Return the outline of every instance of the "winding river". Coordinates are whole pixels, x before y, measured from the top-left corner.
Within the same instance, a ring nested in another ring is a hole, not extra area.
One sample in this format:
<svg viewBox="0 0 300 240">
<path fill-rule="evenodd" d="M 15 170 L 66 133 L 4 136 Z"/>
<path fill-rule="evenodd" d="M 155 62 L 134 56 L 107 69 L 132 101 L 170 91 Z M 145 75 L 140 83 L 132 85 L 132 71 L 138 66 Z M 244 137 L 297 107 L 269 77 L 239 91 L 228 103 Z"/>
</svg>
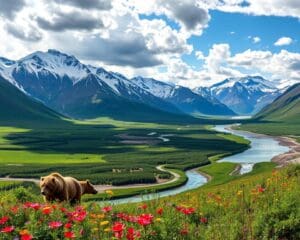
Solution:
<svg viewBox="0 0 300 240">
<path fill-rule="evenodd" d="M 266 135 L 257 134 L 249 132 L 231 129 L 231 125 L 218 125 L 213 128 L 218 132 L 231 133 L 243 137 L 251 142 L 250 144 L 250 148 L 245 151 L 241 153 L 226 157 L 217 162 L 230 162 L 237 163 L 241 165 L 240 174 L 244 174 L 252 171 L 253 167 L 255 163 L 264 162 L 269 162 L 274 157 L 285 152 L 290 151 L 288 147 L 280 145 L 278 141 L 274 138 Z"/>
<path fill-rule="evenodd" d="M 239 173 L 244 174 L 252 171 L 253 167 L 255 163 L 271 161 L 272 158 L 278 155 L 289 151 L 289 147 L 283 146 L 273 137 L 265 135 L 257 134 L 244 131 L 237 130 L 231 129 L 231 125 L 216 125 L 213 129 L 219 132 L 225 133 L 229 133 L 243 137 L 251 142 L 250 148 L 241 153 L 240 153 L 220 159 L 218 162 L 231 162 L 235 163 L 240 164 L 241 168 Z M 158 193 L 151 193 L 142 195 L 119 199 L 109 201 L 110 204 L 118 204 L 132 202 L 139 202 L 141 201 L 155 199 L 159 197 L 164 197 L 173 195 L 197 188 L 203 185 L 207 182 L 207 178 L 199 173 L 195 169 L 186 171 L 188 179 L 187 183 L 182 186 L 173 189 L 162 191 Z M 40 180 L 34 179 L 24 179 L 4 178 L 0 178 L 0 180 L 19 180 L 37 182 Z M 173 135 L 164 134 L 166 135 L 160 135 L 159 137 L 163 142 L 170 141 L 168 137 Z M 154 135 L 157 133 L 154 132 L 147 135 Z"/>
<path fill-rule="evenodd" d="M 278 141 L 274 138 L 266 135 L 262 135 L 238 130 L 234 130 L 230 128 L 233 125 L 216 125 L 213 129 L 219 132 L 229 133 L 243 137 L 251 142 L 250 144 L 250 148 L 241 153 L 240 153 L 220 159 L 218 162 L 231 162 L 240 164 L 241 168 L 239 173 L 244 174 L 252 171 L 252 169 L 255 163 L 272 161 L 270 160 L 276 156 L 285 152 L 289 151 L 289 148 L 285 146 L 281 146 Z M 155 199 L 161 197 L 169 196 L 184 192 L 188 190 L 194 189 L 199 187 L 203 185 L 207 182 L 207 178 L 200 174 L 195 170 L 190 170 L 185 172 L 188 178 L 188 180 L 186 184 L 177 188 L 160 192 L 158 193 L 153 193 L 114 200 L 109 201 L 110 204 L 119 204 L 132 202 L 139 202 L 147 200 Z"/>
</svg>

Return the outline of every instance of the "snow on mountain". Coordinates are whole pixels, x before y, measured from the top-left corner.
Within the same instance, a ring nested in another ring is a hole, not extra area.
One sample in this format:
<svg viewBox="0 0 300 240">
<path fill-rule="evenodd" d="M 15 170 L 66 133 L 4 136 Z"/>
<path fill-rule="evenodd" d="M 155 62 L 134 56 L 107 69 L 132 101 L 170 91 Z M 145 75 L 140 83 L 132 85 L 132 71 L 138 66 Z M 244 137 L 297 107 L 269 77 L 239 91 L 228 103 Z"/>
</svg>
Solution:
<svg viewBox="0 0 300 240">
<path fill-rule="evenodd" d="M 184 112 L 189 114 L 212 115 L 235 115 L 235 113 L 223 104 L 217 101 L 213 101 L 197 94 L 188 88 L 164 82 L 158 81 L 154 79 L 150 78 L 137 77 L 130 80 L 134 82 L 142 88 L 150 92 L 154 95 L 167 101 L 171 103 Z"/>
<path fill-rule="evenodd" d="M 150 92 L 154 95 L 160 98 L 165 98 L 163 99 L 170 97 L 174 91 L 175 85 L 173 84 L 163 82 L 150 78 L 144 78 L 140 76 L 132 79 L 131 80 L 144 89 Z"/>
<path fill-rule="evenodd" d="M 221 82 L 215 84 L 209 87 L 200 87 L 193 90 L 203 96 L 211 96 L 211 98 L 214 98 L 226 105 L 237 113 L 244 115 L 253 114 L 257 112 L 266 105 L 272 102 L 276 97 L 280 95 L 280 90 L 276 87 L 274 83 L 263 78 L 259 76 L 246 76 L 248 77 L 236 78 L 228 78 Z"/>
<path fill-rule="evenodd" d="M 35 52 L 17 61 L 11 61 L 4 58 L 0 60 L 0 74 L 16 86 L 25 90 L 27 94 L 39 100 L 58 111 L 65 113 L 67 104 L 71 104 L 72 100 L 82 98 L 84 103 L 88 98 L 91 103 L 100 102 L 105 98 L 108 103 L 110 99 L 116 102 L 124 99 L 148 105 L 164 111 L 183 114 L 181 111 L 171 104 L 153 95 L 149 92 L 140 87 L 122 75 L 117 73 L 109 72 L 102 68 L 83 64 L 73 56 L 68 55 L 55 50 L 49 50 L 46 52 Z M 76 90 L 76 96 L 74 93 Z"/>
<path fill-rule="evenodd" d="M 77 58 L 51 49 L 46 52 L 37 51 L 16 61 L 12 61 L 4 58 L 0 58 L 0 74 L 12 83 L 19 88 L 24 90 L 27 94 L 41 101 L 48 106 L 62 113 L 72 116 L 72 113 L 76 112 L 76 116 L 80 116 L 87 112 L 92 117 L 94 112 L 101 112 L 105 105 L 107 112 L 110 107 L 117 113 L 121 103 L 128 101 L 140 104 L 144 104 L 154 108 L 168 112 L 179 114 L 187 113 L 192 114 L 196 113 L 214 115 L 234 115 L 235 113 L 216 100 L 212 101 L 195 93 L 191 89 L 168 83 L 158 81 L 154 79 L 138 77 L 133 79 L 129 79 L 119 73 L 106 71 L 104 68 L 83 64 Z M 80 107 L 85 108 L 80 111 Z"/>
</svg>

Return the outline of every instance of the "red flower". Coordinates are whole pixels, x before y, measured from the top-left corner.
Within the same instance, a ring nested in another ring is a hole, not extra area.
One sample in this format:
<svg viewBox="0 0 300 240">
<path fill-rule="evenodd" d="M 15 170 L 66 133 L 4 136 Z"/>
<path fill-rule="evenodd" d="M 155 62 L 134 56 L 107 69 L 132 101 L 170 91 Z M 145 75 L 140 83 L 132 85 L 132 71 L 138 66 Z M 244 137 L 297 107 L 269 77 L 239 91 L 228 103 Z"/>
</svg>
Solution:
<svg viewBox="0 0 300 240">
<path fill-rule="evenodd" d="M 264 188 L 260 186 L 257 188 L 258 192 L 262 193 L 265 192 L 265 188 Z"/>
<path fill-rule="evenodd" d="M 31 208 L 36 210 L 40 209 L 41 205 L 38 203 L 27 202 L 23 204 L 24 208 Z"/>
<path fill-rule="evenodd" d="M 131 227 L 130 226 L 127 230 L 127 232 L 126 236 L 127 240 L 135 240 L 136 238 L 140 238 L 141 234 L 140 235 L 140 231 L 133 230 L 135 229 Z"/>
<path fill-rule="evenodd" d="M 148 205 L 147 207 L 147 204 L 142 204 L 144 205 L 141 205 L 137 208 L 142 209 L 144 210 L 147 209 Z"/>
<path fill-rule="evenodd" d="M 162 215 L 163 213 L 163 208 L 158 208 L 156 211 L 157 214 Z"/>
<path fill-rule="evenodd" d="M 119 222 L 115 222 L 112 228 L 113 233 L 114 231 L 114 236 L 119 239 L 122 238 L 123 234 L 123 230 L 125 229 L 125 225 L 123 223 Z"/>
<path fill-rule="evenodd" d="M 195 211 L 195 209 L 193 208 L 185 208 L 181 211 L 186 215 L 189 215 L 194 213 Z"/>
<path fill-rule="evenodd" d="M 139 216 L 137 221 L 140 225 L 145 226 L 151 224 L 153 219 L 153 215 L 151 214 L 143 214 Z"/>
<path fill-rule="evenodd" d="M 10 209 L 13 214 L 16 214 L 18 212 L 19 208 L 18 206 L 12 206 L 14 207 L 10 207 L 12 208 Z"/>
<path fill-rule="evenodd" d="M 65 228 L 70 229 L 72 227 L 72 223 L 68 222 L 70 223 L 66 223 L 64 226 Z"/>
<path fill-rule="evenodd" d="M 52 208 L 48 206 L 47 206 L 42 209 L 42 213 L 45 215 L 47 215 L 51 214 L 52 210 Z"/>
<path fill-rule="evenodd" d="M 208 219 L 204 217 L 201 217 L 200 220 L 200 222 L 206 224 L 208 221 Z"/>
<path fill-rule="evenodd" d="M 61 227 L 63 225 L 62 222 L 58 221 L 52 221 L 51 223 L 50 221 L 48 225 L 50 229 L 55 229 Z"/>
<path fill-rule="evenodd" d="M 194 213 L 195 212 L 195 208 L 189 207 L 191 208 L 187 208 L 180 206 L 176 206 L 176 209 L 186 215 L 189 215 Z"/>
<path fill-rule="evenodd" d="M 71 231 L 67 231 L 69 232 L 65 232 L 64 235 L 65 238 L 71 239 L 75 238 L 75 234 Z"/>
<path fill-rule="evenodd" d="M 9 217 L 7 216 L 3 216 L 0 220 L 0 225 L 2 225 L 6 223 L 9 219 Z"/>
<path fill-rule="evenodd" d="M 84 221 L 87 215 L 86 211 L 82 209 L 78 210 L 77 210 L 73 212 L 69 213 L 69 220 L 73 221 L 77 221 L 80 222 Z"/>
<path fill-rule="evenodd" d="M 107 206 L 102 208 L 102 212 L 106 213 L 112 211 L 112 206 Z"/>
<path fill-rule="evenodd" d="M 1 233 L 9 233 L 14 231 L 15 227 L 13 226 L 9 226 L 5 227 L 1 229 Z"/>
<path fill-rule="evenodd" d="M 184 228 L 181 230 L 180 229 L 180 234 L 183 235 L 188 235 L 189 232 L 187 228 L 186 227 Z"/>
<path fill-rule="evenodd" d="M 60 211 L 64 213 L 67 212 L 67 209 L 63 207 L 62 208 L 61 206 Z"/>
<path fill-rule="evenodd" d="M 26 234 L 22 235 L 20 239 L 23 240 L 32 240 L 33 238 L 34 237 L 30 234 Z"/>
</svg>

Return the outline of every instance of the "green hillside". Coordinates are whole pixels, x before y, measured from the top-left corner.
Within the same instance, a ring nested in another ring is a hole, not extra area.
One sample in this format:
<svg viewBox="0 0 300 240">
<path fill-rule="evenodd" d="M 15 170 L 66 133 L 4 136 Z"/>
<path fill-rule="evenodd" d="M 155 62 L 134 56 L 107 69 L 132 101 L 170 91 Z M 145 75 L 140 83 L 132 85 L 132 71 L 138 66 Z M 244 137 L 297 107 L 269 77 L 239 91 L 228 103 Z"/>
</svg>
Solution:
<svg viewBox="0 0 300 240">
<path fill-rule="evenodd" d="M 31 98 L 22 92 L 14 86 L 1 77 L 0 78 L 0 123 L 5 123 L 4 125 L 14 122 L 25 121 L 59 121 L 62 116 L 50 109 L 45 106 L 41 103 Z"/>
<path fill-rule="evenodd" d="M 263 109 L 248 123 L 243 124 L 240 128 L 244 130 L 274 135 L 290 135 L 294 137 L 300 141 L 300 84 L 296 84 L 290 88 L 272 103 Z"/>
<path fill-rule="evenodd" d="M 256 115 L 259 119 L 263 119 L 275 121 L 288 122 L 298 122 L 300 118 L 300 84 L 296 84 L 290 88 L 273 102 Z"/>
</svg>

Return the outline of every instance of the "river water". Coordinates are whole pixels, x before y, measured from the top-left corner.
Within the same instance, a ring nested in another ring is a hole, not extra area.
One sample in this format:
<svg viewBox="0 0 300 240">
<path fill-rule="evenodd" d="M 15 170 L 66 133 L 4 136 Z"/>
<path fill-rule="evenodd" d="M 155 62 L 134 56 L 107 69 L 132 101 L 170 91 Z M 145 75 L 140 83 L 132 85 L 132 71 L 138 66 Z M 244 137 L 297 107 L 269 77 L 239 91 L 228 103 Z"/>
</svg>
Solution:
<svg viewBox="0 0 300 240">
<path fill-rule="evenodd" d="M 230 162 L 237 163 L 241 165 L 240 174 L 244 174 L 252 171 L 253 167 L 255 163 L 264 162 L 269 162 L 272 158 L 289 150 L 289 148 L 285 146 L 281 146 L 277 140 L 272 137 L 243 131 L 233 130 L 229 128 L 232 125 L 217 125 L 213 129 L 220 132 L 229 133 L 243 137 L 251 142 L 250 148 L 241 153 L 240 153 L 220 159 L 218 162 Z M 109 201 L 110 204 L 119 204 L 132 202 L 139 202 L 173 195 L 197 188 L 203 185 L 207 182 L 207 179 L 195 170 L 190 170 L 185 172 L 188 178 L 188 180 L 186 184 L 177 188 L 156 193 L 152 193 L 136 196 L 114 200 Z"/>
<path fill-rule="evenodd" d="M 281 146 L 277 140 L 272 137 L 266 135 L 262 135 L 248 132 L 230 129 L 230 125 L 218 125 L 214 127 L 214 130 L 221 132 L 230 133 L 243 137 L 251 142 L 250 148 L 243 152 L 230 156 L 223 158 L 217 162 L 229 162 L 238 163 L 241 165 L 240 174 L 244 174 L 252 171 L 253 167 L 255 163 L 264 162 L 269 162 L 274 157 L 285 152 L 289 151 L 289 148 L 285 146 Z"/>
</svg>

